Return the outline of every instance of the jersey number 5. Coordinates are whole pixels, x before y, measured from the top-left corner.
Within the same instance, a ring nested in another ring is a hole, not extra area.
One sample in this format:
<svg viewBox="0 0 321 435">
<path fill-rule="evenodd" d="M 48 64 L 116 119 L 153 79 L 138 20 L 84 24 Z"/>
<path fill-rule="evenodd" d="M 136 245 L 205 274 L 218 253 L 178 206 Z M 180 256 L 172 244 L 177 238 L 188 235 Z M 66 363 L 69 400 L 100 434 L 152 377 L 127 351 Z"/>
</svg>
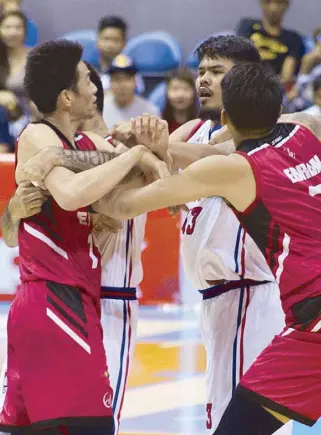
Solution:
<svg viewBox="0 0 321 435">
<path fill-rule="evenodd" d="M 184 223 L 182 227 L 182 232 L 183 234 L 192 235 L 195 229 L 196 221 L 202 210 L 202 207 L 193 207 L 195 208 L 191 209 L 187 217 L 186 218 Z M 188 223 L 190 216 L 192 216 L 192 219 L 190 223 Z"/>
<path fill-rule="evenodd" d="M 93 240 L 93 236 L 91 232 L 88 237 L 89 251 L 89 255 L 92 261 L 92 269 L 96 269 L 98 265 L 98 258 L 94 255 L 93 248 L 94 244 Z"/>
</svg>

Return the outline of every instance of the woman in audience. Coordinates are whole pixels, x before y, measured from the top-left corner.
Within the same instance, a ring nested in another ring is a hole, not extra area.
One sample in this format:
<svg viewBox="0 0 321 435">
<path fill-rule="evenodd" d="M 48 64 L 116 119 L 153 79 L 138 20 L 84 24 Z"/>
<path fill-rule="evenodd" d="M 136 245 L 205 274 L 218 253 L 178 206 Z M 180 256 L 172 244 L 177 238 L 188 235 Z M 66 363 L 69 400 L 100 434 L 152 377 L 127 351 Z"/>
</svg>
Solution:
<svg viewBox="0 0 321 435">
<path fill-rule="evenodd" d="M 19 11 L 14 11 L 1 16 L 0 21 L 0 105 L 6 107 L 9 113 L 9 118 L 11 122 L 12 135 L 16 136 L 28 121 L 29 109 L 29 103 L 24 92 L 23 81 L 26 61 L 28 53 L 28 49 L 24 44 L 26 32 L 27 18 Z"/>
<path fill-rule="evenodd" d="M 182 125 L 191 120 L 197 118 L 199 108 L 195 85 L 195 79 L 193 75 L 189 70 L 184 69 L 176 72 L 168 79 L 166 101 L 162 116 L 168 123 L 169 127 L 169 132 L 171 133 Z"/>
</svg>

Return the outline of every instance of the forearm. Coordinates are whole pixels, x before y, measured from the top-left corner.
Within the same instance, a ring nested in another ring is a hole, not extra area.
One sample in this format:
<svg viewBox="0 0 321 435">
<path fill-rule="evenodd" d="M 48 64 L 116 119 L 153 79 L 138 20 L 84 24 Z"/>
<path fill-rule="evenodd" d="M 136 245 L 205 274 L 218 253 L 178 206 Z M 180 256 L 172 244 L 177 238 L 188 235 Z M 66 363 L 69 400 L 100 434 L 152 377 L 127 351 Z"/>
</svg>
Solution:
<svg viewBox="0 0 321 435">
<path fill-rule="evenodd" d="M 187 167 L 193 163 L 203 158 L 213 155 L 227 155 L 235 151 L 235 147 L 232 141 L 229 141 L 215 146 L 208 144 L 195 144 L 180 142 L 171 142 L 169 145 L 170 152 L 173 159 L 173 165 L 178 168 L 183 169 Z"/>
<path fill-rule="evenodd" d="M 305 55 L 302 60 L 302 66 L 301 64 L 300 74 L 304 75 L 309 74 L 312 70 L 314 66 L 317 62 L 314 54 L 313 53 L 309 53 Z"/>
<path fill-rule="evenodd" d="M 75 210 L 79 208 L 87 206 L 95 202 L 110 192 L 129 172 L 140 160 L 144 151 L 142 147 L 137 146 L 115 158 L 114 159 L 92 169 L 71 176 L 69 171 L 58 173 L 55 171 L 64 168 L 55 168 L 44 180 L 45 185 L 62 209 L 69 210 Z M 59 182 L 56 181 L 59 176 Z"/>
<path fill-rule="evenodd" d="M 55 166 L 61 166 L 66 168 L 76 173 L 77 173 L 91 169 L 101 165 L 113 159 L 118 156 L 112 151 L 104 151 L 94 150 L 90 151 L 68 150 L 60 148 L 56 148 Z"/>
<path fill-rule="evenodd" d="M 18 230 L 19 232 L 20 219 L 14 219 L 11 214 L 10 211 L 10 202 L 9 202 L 1 218 L 1 224 L 2 236 L 7 246 L 12 247 L 16 247 L 18 244 Z"/>
</svg>

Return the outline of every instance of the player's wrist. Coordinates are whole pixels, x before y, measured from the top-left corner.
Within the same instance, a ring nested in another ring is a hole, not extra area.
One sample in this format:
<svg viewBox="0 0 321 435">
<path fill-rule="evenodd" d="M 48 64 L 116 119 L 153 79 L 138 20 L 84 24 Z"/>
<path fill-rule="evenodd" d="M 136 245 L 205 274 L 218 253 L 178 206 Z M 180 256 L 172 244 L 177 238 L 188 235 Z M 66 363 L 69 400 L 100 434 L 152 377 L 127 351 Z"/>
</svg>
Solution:
<svg viewBox="0 0 321 435">
<path fill-rule="evenodd" d="M 17 223 L 21 218 L 22 220 L 22 210 L 20 206 L 19 205 L 19 201 L 18 202 L 14 195 L 14 197 L 11 198 L 8 204 L 8 210 L 11 220 L 13 223 Z"/>
</svg>

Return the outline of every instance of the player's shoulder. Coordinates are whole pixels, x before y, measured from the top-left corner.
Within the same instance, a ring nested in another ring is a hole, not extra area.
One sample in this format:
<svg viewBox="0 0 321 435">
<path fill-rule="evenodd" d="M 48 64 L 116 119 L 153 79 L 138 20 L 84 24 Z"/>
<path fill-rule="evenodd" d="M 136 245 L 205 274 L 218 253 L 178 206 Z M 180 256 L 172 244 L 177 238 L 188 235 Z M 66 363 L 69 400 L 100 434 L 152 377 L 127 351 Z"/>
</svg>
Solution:
<svg viewBox="0 0 321 435">
<path fill-rule="evenodd" d="M 181 126 L 170 135 L 170 141 L 175 142 L 186 142 L 188 138 L 192 133 L 196 131 L 197 127 L 201 125 L 202 121 L 198 118 L 199 119 L 194 119 L 188 122 Z"/>
<path fill-rule="evenodd" d="M 19 143 L 19 148 L 24 147 L 31 147 L 36 150 L 37 149 L 41 149 L 47 146 L 54 146 L 59 147 L 63 146 L 61 140 L 53 129 L 49 126 L 43 123 L 30 123 L 24 128 L 20 134 L 17 139 L 17 143 Z"/>
<path fill-rule="evenodd" d="M 278 122 L 285 123 L 295 124 L 302 127 L 306 129 L 320 140 L 321 140 L 321 115 L 314 115 L 303 112 L 294 112 L 296 113 L 286 114 L 281 116 Z"/>
<path fill-rule="evenodd" d="M 112 146 L 110 142 L 101 136 L 93 132 L 89 131 L 82 131 L 81 134 L 85 136 L 86 136 L 87 140 L 90 140 L 97 150 L 103 151 L 110 152 L 114 151 L 114 147 Z"/>
</svg>

